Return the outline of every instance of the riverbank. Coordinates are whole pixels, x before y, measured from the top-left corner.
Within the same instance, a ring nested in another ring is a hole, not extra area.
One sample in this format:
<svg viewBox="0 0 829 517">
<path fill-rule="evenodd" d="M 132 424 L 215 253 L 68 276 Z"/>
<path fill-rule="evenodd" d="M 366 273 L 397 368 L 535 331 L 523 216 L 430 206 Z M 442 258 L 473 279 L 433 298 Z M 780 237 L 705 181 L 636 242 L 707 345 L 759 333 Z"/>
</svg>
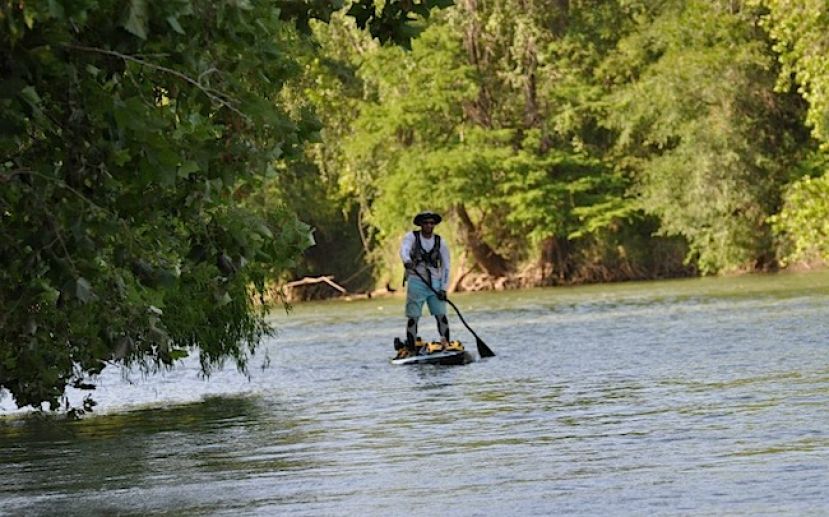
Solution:
<svg viewBox="0 0 829 517">
<path fill-rule="evenodd" d="M 667 276 L 630 269 L 612 270 L 599 268 L 566 278 L 552 274 L 537 265 L 531 265 L 524 268 L 519 272 L 499 277 L 495 277 L 474 271 L 460 272 L 450 287 L 449 292 L 473 292 L 496 291 L 541 287 L 590 285 L 637 281 L 653 281 L 700 277 L 697 271 L 690 268 Z M 283 299 L 291 304 L 307 301 L 338 299 L 349 301 L 388 297 L 394 295 L 401 290 L 394 288 L 388 283 L 383 287 L 368 291 L 350 292 L 335 283 L 335 279 L 331 276 L 287 283 L 281 288 L 273 287 L 270 292 L 273 299 Z M 721 278 L 754 274 L 799 273 L 829 271 L 829 263 L 816 261 L 794 263 L 773 271 L 756 271 L 740 270 L 722 274 Z"/>
</svg>

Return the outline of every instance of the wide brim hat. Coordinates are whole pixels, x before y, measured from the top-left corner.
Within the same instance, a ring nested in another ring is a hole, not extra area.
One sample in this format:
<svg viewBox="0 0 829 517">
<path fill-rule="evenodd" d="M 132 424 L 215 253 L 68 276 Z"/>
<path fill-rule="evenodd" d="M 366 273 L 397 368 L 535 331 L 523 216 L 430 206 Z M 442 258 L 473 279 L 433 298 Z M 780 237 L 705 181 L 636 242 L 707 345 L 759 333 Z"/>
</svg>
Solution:
<svg viewBox="0 0 829 517">
<path fill-rule="evenodd" d="M 426 211 L 419 213 L 414 217 L 413 221 L 414 225 L 421 226 L 424 220 L 429 219 L 433 219 L 436 225 L 442 221 L 442 217 L 438 214 L 430 211 Z"/>
</svg>

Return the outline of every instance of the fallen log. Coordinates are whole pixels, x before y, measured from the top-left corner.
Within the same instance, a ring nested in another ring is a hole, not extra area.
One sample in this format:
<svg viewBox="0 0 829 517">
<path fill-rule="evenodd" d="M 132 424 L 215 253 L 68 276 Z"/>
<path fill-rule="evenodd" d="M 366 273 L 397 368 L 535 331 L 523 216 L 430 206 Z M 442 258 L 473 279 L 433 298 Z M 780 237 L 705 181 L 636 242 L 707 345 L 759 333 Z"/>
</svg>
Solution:
<svg viewBox="0 0 829 517">
<path fill-rule="evenodd" d="M 321 283 L 325 283 L 343 294 L 347 294 L 347 290 L 345 288 L 333 281 L 333 276 L 323 276 L 319 277 L 305 277 L 299 280 L 293 281 L 285 284 L 284 288 L 291 288 L 301 286 Z"/>
</svg>

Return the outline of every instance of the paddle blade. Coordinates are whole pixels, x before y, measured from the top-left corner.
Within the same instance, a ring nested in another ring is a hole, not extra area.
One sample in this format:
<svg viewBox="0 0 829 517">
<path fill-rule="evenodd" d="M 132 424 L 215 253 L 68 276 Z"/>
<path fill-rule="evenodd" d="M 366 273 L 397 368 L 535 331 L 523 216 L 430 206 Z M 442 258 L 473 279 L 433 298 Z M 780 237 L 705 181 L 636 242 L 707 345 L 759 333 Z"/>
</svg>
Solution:
<svg viewBox="0 0 829 517">
<path fill-rule="evenodd" d="M 494 357 L 495 353 L 479 338 L 476 335 L 476 342 L 478 353 L 481 358 Z"/>
</svg>

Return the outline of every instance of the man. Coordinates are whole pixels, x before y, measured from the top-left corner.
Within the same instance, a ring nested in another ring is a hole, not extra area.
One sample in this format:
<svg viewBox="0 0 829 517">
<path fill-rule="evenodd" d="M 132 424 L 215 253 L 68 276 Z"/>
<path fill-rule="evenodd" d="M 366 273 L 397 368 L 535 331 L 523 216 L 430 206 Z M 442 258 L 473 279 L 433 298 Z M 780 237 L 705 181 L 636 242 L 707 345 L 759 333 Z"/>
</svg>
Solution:
<svg viewBox="0 0 829 517">
<path fill-rule="evenodd" d="M 407 319 L 406 330 L 406 347 L 410 352 L 414 350 L 418 321 L 421 315 L 424 302 L 428 305 L 430 313 L 436 318 L 439 336 L 444 347 L 449 343 L 449 327 L 446 312 L 446 291 L 449 279 L 450 259 L 448 247 L 438 234 L 434 234 L 434 227 L 442 221 L 441 215 L 427 211 L 416 215 L 413 222 L 420 230 L 407 233 L 403 239 L 400 249 L 400 256 L 406 269 L 407 297 L 405 310 Z"/>
</svg>

